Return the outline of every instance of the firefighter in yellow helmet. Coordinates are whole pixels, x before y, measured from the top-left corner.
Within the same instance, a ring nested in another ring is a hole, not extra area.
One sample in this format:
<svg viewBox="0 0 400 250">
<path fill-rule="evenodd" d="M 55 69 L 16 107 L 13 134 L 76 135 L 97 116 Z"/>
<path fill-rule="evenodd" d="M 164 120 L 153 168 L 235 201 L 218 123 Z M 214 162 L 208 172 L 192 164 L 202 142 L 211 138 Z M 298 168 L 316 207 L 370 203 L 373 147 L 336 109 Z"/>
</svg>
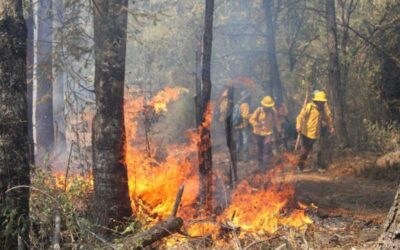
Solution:
<svg viewBox="0 0 400 250">
<path fill-rule="evenodd" d="M 251 116 L 249 120 L 253 127 L 253 132 L 257 139 L 257 143 L 259 151 L 258 157 L 259 165 L 261 171 L 266 171 L 267 165 L 271 163 L 272 157 L 272 148 L 274 135 L 280 132 L 280 128 L 275 109 L 275 103 L 270 96 L 265 96 L 261 102 L 261 106 L 256 109 Z"/>
<path fill-rule="evenodd" d="M 299 170 L 302 171 L 306 160 L 313 147 L 314 142 L 320 137 L 322 125 L 323 121 L 329 128 L 332 135 L 335 131 L 334 127 L 332 114 L 327 102 L 327 97 L 325 92 L 321 91 L 315 91 L 313 94 L 312 102 L 310 102 L 304 107 L 303 107 L 296 120 L 296 131 L 300 134 L 301 140 L 301 150 L 300 157 L 298 165 Z"/>
</svg>

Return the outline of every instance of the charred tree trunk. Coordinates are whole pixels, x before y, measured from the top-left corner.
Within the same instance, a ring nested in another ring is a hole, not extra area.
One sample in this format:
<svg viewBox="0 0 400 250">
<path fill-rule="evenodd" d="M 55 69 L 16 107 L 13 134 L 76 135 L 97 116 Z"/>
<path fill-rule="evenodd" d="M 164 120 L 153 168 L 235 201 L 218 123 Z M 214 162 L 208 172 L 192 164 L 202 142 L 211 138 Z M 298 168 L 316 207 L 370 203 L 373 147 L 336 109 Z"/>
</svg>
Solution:
<svg viewBox="0 0 400 250">
<path fill-rule="evenodd" d="M 34 16 L 33 5 L 32 0 L 29 0 L 27 7 L 28 17 L 26 21 L 27 33 L 27 58 L 26 60 L 27 64 L 27 68 L 26 72 L 27 76 L 27 94 L 28 116 L 28 128 L 29 150 L 29 154 L 30 162 L 33 166 L 35 163 L 34 154 L 34 147 L 33 124 L 33 80 L 34 58 Z"/>
<path fill-rule="evenodd" d="M 202 86 L 201 95 L 200 112 L 202 119 L 201 125 L 199 129 L 199 133 L 200 139 L 198 147 L 199 147 L 199 162 L 200 184 L 200 203 L 207 211 L 211 212 L 212 208 L 212 187 L 213 183 L 212 178 L 212 158 L 211 135 L 211 105 L 210 101 L 211 97 L 211 59 L 212 51 L 213 29 L 214 0 L 206 0 L 205 5 L 205 22 L 203 40 L 202 76 Z"/>
<path fill-rule="evenodd" d="M 201 49 L 201 45 L 200 43 L 195 52 L 195 73 L 194 71 L 195 79 L 195 94 L 196 92 L 195 99 L 195 110 L 196 114 L 195 115 L 196 127 L 200 127 L 202 120 L 202 115 L 200 112 L 202 89 L 202 84 L 200 74 L 201 76 L 201 53 L 202 53 Z"/>
<path fill-rule="evenodd" d="M 92 138 L 93 148 L 93 169 L 95 200 L 95 208 L 94 215 L 98 224 L 107 227 L 112 227 L 115 221 L 120 222 L 132 215 L 128 187 L 127 171 L 124 156 L 125 135 L 124 114 L 124 92 L 127 18 L 128 0 L 122 0 L 112 1 L 102 0 L 93 1 L 94 8 L 95 69 L 95 80 L 94 85 L 96 98 L 96 113 L 93 122 Z"/>
<path fill-rule="evenodd" d="M 237 151 L 235 142 L 234 137 L 234 133 L 232 117 L 234 105 L 233 104 L 235 92 L 234 94 L 234 88 L 232 85 L 228 90 L 228 94 L 227 96 L 228 100 L 227 115 L 225 121 L 225 131 L 226 141 L 230 156 L 230 160 L 231 164 L 230 166 L 229 173 L 230 184 L 231 188 L 234 188 L 238 179 L 237 174 Z"/>
<path fill-rule="evenodd" d="M 274 97 L 277 107 L 281 107 L 280 106 L 283 100 L 282 83 L 281 84 L 280 73 L 276 53 L 276 37 L 275 33 L 276 25 L 276 21 L 274 18 L 274 3 L 273 5 L 274 0 L 263 0 L 264 6 L 265 15 L 267 26 L 267 32 L 266 37 L 267 41 L 267 53 L 269 64 L 270 86 L 265 86 L 265 88 L 270 95 Z"/>
<path fill-rule="evenodd" d="M 339 60 L 338 47 L 336 20 L 335 1 L 333 0 L 326 0 L 327 26 L 327 47 L 329 55 L 328 68 L 328 76 L 329 82 L 328 86 L 331 94 L 334 105 L 334 114 L 335 126 L 337 131 L 338 137 L 340 142 L 346 144 L 347 137 L 346 126 L 344 116 L 345 103 L 344 102 L 344 87 L 341 80 Z"/>
<path fill-rule="evenodd" d="M 30 178 L 28 138 L 28 122 L 26 72 L 26 43 L 27 35 L 21 0 L 1 0 L 0 5 L 0 123 L 0 236 L 1 248 L 6 249 L 29 248 L 17 244 L 20 236 L 23 242 L 29 243 L 29 190 L 22 188 L 13 189 L 6 193 L 7 190 L 20 185 L 30 185 Z"/>
<path fill-rule="evenodd" d="M 379 240 L 376 248 L 377 250 L 400 249 L 400 185 L 395 196 L 394 202 L 389 212 L 385 223 L 383 228 L 383 232 Z"/>
<path fill-rule="evenodd" d="M 52 84 L 53 80 L 52 69 L 52 37 L 53 33 L 52 24 L 53 17 L 52 12 L 52 0 L 39 0 L 38 5 L 37 42 L 37 65 L 36 69 L 37 75 L 37 81 L 35 110 L 35 117 L 36 139 L 37 149 L 42 153 L 51 152 L 54 142 L 53 97 L 53 88 Z"/>
</svg>

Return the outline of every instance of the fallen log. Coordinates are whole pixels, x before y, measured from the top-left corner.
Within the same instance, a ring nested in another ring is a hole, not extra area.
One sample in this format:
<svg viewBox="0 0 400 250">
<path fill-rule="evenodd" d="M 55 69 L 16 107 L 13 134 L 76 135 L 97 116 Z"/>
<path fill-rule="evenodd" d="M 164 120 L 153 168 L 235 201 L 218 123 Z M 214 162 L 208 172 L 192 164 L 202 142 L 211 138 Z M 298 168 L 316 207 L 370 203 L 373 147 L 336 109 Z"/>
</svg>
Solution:
<svg viewBox="0 0 400 250">
<path fill-rule="evenodd" d="M 125 247 L 122 249 L 142 249 L 162 239 L 175 233 L 180 232 L 183 225 L 183 220 L 176 216 L 182 197 L 184 189 L 183 184 L 179 189 L 170 217 L 167 220 L 163 221 L 149 229 L 143 232 L 129 238 L 125 240 L 123 246 Z"/>
<path fill-rule="evenodd" d="M 391 152 L 384 155 L 377 159 L 376 164 L 378 167 L 383 168 L 388 168 L 393 167 L 397 165 L 400 165 L 400 150 L 396 150 L 398 151 Z"/>
<path fill-rule="evenodd" d="M 147 246 L 151 245 L 151 244 L 177 232 L 180 230 L 183 224 L 183 219 L 176 217 L 171 217 L 166 220 L 160 223 L 145 231 L 125 240 L 124 249 L 142 249 Z"/>
</svg>

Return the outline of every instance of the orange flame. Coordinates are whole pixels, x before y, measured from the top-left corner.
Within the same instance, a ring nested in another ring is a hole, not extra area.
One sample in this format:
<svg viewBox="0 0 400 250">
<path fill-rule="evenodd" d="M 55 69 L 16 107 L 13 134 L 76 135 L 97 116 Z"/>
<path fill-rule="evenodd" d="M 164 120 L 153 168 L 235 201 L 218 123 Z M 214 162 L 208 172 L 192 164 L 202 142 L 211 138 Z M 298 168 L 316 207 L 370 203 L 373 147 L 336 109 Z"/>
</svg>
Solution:
<svg viewBox="0 0 400 250">
<path fill-rule="evenodd" d="M 172 101 L 176 101 L 182 93 L 186 92 L 187 94 L 188 90 L 184 88 L 178 88 L 166 87 L 165 89 L 159 92 L 153 97 L 149 103 L 149 105 L 154 107 L 156 113 L 165 112 L 167 111 L 167 105 Z"/>
<path fill-rule="evenodd" d="M 130 194 L 134 211 L 139 218 L 151 224 L 170 215 L 175 199 L 176 194 L 181 184 L 185 184 L 185 189 L 178 215 L 188 221 L 192 220 L 196 215 L 196 204 L 199 191 L 198 156 L 198 144 L 201 140 L 198 133 L 190 132 L 186 133 L 189 139 L 187 143 L 176 145 L 169 145 L 165 148 L 161 147 L 166 153 L 165 159 L 158 159 L 145 153 L 144 140 L 141 134 L 139 115 L 144 106 L 151 105 L 157 113 L 165 112 L 169 103 L 178 100 L 179 96 L 186 91 L 179 88 L 166 88 L 147 102 L 141 97 L 125 100 L 125 111 L 126 135 L 127 140 L 125 160 L 127 164 Z M 241 182 L 232 193 L 230 204 L 221 215 L 217 217 L 216 223 L 196 223 L 189 225 L 187 229 L 190 234 L 197 235 L 211 234 L 215 236 L 218 232 L 217 224 L 232 219 L 234 224 L 241 227 L 244 232 L 264 232 L 273 233 L 277 231 L 280 226 L 286 226 L 298 228 L 313 222 L 305 213 L 306 207 L 299 204 L 297 209 L 288 210 L 287 205 L 294 200 L 294 186 L 289 184 L 275 183 L 275 177 L 282 172 L 283 166 L 276 167 L 264 175 L 251 176 Z M 210 127 L 212 120 L 212 105 L 208 104 L 206 116 L 199 130 Z M 287 160 L 293 160 L 290 154 Z"/>
<path fill-rule="evenodd" d="M 72 174 L 68 177 L 67 182 L 65 182 L 65 178 L 66 178 L 65 174 L 60 172 L 54 172 L 52 174 L 55 180 L 55 184 L 54 182 L 56 188 L 62 190 L 66 188 L 67 193 L 68 192 L 73 184 L 78 182 L 85 183 L 86 186 L 92 188 L 93 186 L 93 178 L 91 175 L 87 176 L 83 176 L 78 174 Z"/>
<path fill-rule="evenodd" d="M 128 99 L 125 104 L 125 116 L 127 143 L 126 148 L 126 161 L 128 170 L 129 186 L 133 209 L 140 216 L 146 217 L 150 215 L 153 219 L 166 218 L 172 209 L 179 186 L 183 183 L 185 184 L 185 192 L 182 199 L 182 207 L 187 206 L 190 211 L 190 205 L 194 204 L 198 191 L 198 175 L 196 171 L 193 171 L 193 164 L 196 160 L 194 156 L 197 151 L 197 144 L 195 136 L 189 143 L 182 145 L 170 145 L 165 149 L 167 155 L 164 160 L 158 160 L 145 154 L 144 149 L 139 146 L 143 140 L 138 133 L 139 120 L 138 115 L 145 105 L 153 106 L 156 112 L 163 112 L 167 110 L 168 103 L 177 99 L 180 95 L 188 90 L 181 88 L 166 88 L 153 97 L 147 104 L 142 96 L 134 100 Z"/>
<path fill-rule="evenodd" d="M 274 179 L 282 173 L 284 166 L 278 165 L 264 175 L 258 175 L 248 178 L 240 183 L 232 195 L 232 200 L 230 205 L 224 212 L 222 218 L 229 218 L 233 215 L 233 223 L 240 226 L 244 231 L 253 232 L 262 232 L 273 233 L 277 231 L 280 225 L 284 225 L 296 228 L 300 228 L 306 225 L 314 223 L 305 213 L 306 205 L 299 203 L 299 208 L 292 211 L 289 215 L 284 215 L 285 209 L 289 202 L 293 200 L 295 190 L 292 184 L 275 183 Z M 252 186 L 247 179 L 251 179 L 253 184 Z M 287 155 L 288 161 L 293 156 Z"/>
</svg>

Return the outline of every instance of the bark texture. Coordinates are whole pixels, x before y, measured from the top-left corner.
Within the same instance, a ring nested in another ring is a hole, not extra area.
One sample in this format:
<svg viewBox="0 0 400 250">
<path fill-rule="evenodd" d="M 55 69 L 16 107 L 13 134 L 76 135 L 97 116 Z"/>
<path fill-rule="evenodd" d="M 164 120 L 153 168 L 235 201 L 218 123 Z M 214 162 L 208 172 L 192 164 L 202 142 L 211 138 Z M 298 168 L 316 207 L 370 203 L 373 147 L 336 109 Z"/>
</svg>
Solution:
<svg viewBox="0 0 400 250">
<path fill-rule="evenodd" d="M 27 104 L 26 65 L 26 44 L 27 34 L 22 9 L 22 0 L 1 0 L 0 3 L 0 226 L 0 240 L 2 249 L 17 249 L 18 245 L 18 233 L 25 243 L 29 243 L 29 190 L 21 188 L 15 189 L 5 193 L 9 189 L 21 185 L 30 185 L 30 179 L 28 137 Z M 7 223 L 8 227 L 2 224 Z"/>
<path fill-rule="evenodd" d="M 36 141 L 37 149 L 42 153 L 50 152 L 52 149 L 54 141 L 53 98 L 53 88 L 52 84 L 53 80 L 52 69 L 52 46 L 53 48 L 52 39 L 53 32 L 52 25 L 52 0 L 39 0 L 38 3 L 37 13 L 38 17 L 37 30 L 37 66 L 36 70 L 37 74 L 37 83 L 35 103 L 35 117 Z"/>
<path fill-rule="evenodd" d="M 328 79 L 329 83 L 328 85 L 330 94 L 334 104 L 334 118 L 336 130 L 339 138 L 340 142 L 346 144 L 347 136 L 344 114 L 345 105 L 344 100 L 344 88 L 343 84 L 341 80 L 339 60 L 338 45 L 337 30 L 336 21 L 335 0 L 326 0 L 327 28 L 327 47 L 329 56 L 328 65 Z"/>
<path fill-rule="evenodd" d="M 28 16 L 26 20 L 27 34 L 27 60 L 26 58 L 27 66 L 26 64 L 27 70 L 26 69 L 27 79 L 27 93 L 28 115 L 28 128 L 29 142 L 30 158 L 30 162 L 33 166 L 35 164 L 34 155 L 34 147 L 33 124 L 33 79 L 34 57 L 34 16 L 33 5 L 32 0 L 29 0 L 27 7 Z"/>
<path fill-rule="evenodd" d="M 97 0 L 93 2 L 94 16 L 95 58 L 95 77 L 96 113 L 93 122 L 92 140 L 93 146 L 93 169 L 94 185 L 96 208 L 95 206 L 94 216 L 98 224 L 103 226 L 110 227 L 114 226 L 115 221 L 120 222 L 132 215 L 128 187 L 127 171 L 124 156 L 125 135 L 124 116 L 124 89 L 125 67 L 126 41 L 127 15 L 128 0 L 109 1 L 105 0 Z"/>
<path fill-rule="evenodd" d="M 233 86 L 231 86 L 228 90 L 228 102 L 227 115 L 225 121 L 225 131 L 226 141 L 230 156 L 230 167 L 229 172 L 230 188 L 234 188 L 236 184 L 238 179 L 237 172 L 237 153 L 236 144 L 234 138 L 234 133 L 232 117 L 234 105 L 233 104 L 235 92 Z"/>
<path fill-rule="evenodd" d="M 389 212 L 385 223 L 383 228 L 383 232 L 380 238 L 376 247 L 377 250 L 381 250 L 400 249 L 400 185 L 395 196 L 394 202 Z"/>
<path fill-rule="evenodd" d="M 214 0 L 206 0 L 205 5 L 205 22 L 203 40 L 202 77 L 201 99 L 200 112 L 202 119 L 201 125 L 199 129 L 200 140 L 199 143 L 199 162 L 200 184 L 200 202 L 208 212 L 212 210 L 212 187 L 213 183 L 212 178 L 212 159 L 211 136 L 211 102 L 210 104 L 212 82 L 211 84 L 211 61 L 212 51 L 213 29 Z"/>
<path fill-rule="evenodd" d="M 273 97 L 276 103 L 277 107 L 281 107 L 280 106 L 283 100 L 282 85 L 280 77 L 280 73 L 276 53 L 276 36 L 275 32 L 276 28 L 276 24 L 274 18 L 274 0 L 263 0 L 265 16 L 267 25 L 267 32 L 266 36 L 267 42 L 267 53 L 269 64 L 270 86 L 265 86 L 265 90 Z"/>
</svg>

